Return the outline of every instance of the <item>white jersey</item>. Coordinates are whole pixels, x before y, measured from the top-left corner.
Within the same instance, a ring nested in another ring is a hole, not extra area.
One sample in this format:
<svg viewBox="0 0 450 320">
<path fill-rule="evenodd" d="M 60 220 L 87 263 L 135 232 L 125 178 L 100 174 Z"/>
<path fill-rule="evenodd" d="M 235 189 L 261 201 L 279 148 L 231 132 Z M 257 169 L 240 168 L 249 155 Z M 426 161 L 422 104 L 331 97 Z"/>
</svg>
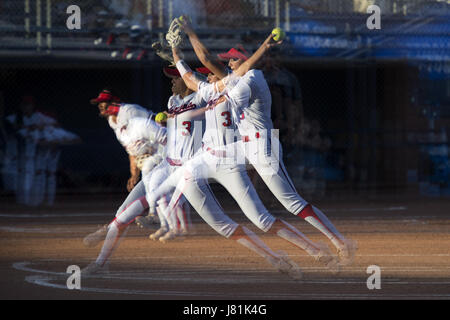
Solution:
<svg viewBox="0 0 450 320">
<path fill-rule="evenodd" d="M 127 125 L 121 128 L 121 138 L 124 144 L 126 150 L 129 155 L 134 156 L 151 155 L 158 151 L 158 145 L 165 145 L 167 137 L 166 128 L 160 126 L 150 119 L 146 118 L 133 118 L 129 120 Z"/>
<path fill-rule="evenodd" d="M 120 104 L 119 111 L 116 118 L 116 122 L 113 121 L 111 116 L 107 119 L 110 126 L 114 131 L 119 142 L 124 146 L 125 146 L 122 138 L 122 134 L 123 130 L 120 130 L 124 127 L 126 127 L 129 120 L 136 117 L 150 118 L 154 114 L 153 112 L 135 104 Z"/>
<path fill-rule="evenodd" d="M 271 118 L 271 96 L 269 88 L 261 70 L 250 70 L 242 77 L 240 79 L 236 85 L 229 91 L 228 96 L 235 110 L 240 113 L 240 118 L 237 124 L 240 132 L 243 135 L 252 135 L 256 132 L 273 129 L 273 124 Z"/>
<path fill-rule="evenodd" d="M 205 107 L 206 103 L 201 96 L 195 93 L 193 93 L 183 98 L 178 95 L 171 97 L 168 102 L 168 112 L 177 116 L 167 119 L 167 156 L 169 159 L 169 164 L 173 164 L 180 165 L 184 162 L 190 159 L 201 146 L 202 137 L 204 128 L 203 122 L 204 116 L 193 117 L 193 111 Z"/>
<path fill-rule="evenodd" d="M 138 117 L 130 119 L 127 125 L 122 127 L 121 132 L 121 139 L 128 154 L 136 158 L 136 164 L 144 176 L 150 173 L 150 171 L 164 159 L 166 139 L 167 140 L 166 128 L 159 126 L 152 119 Z"/>
<path fill-rule="evenodd" d="M 205 112 L 206 128 L 203 138 L 203 144 L 204 148 L 209 148 L 217 150 L 225 150 L 225 146 L 234 143 L 236 139 L 236 134 L 238 134 L 237 140 L 240 140 L 239 135 L 236 129 L 236 117 L 237 115 L 233 110 L 229 101 L 225 99 L 225 101 L 208 110 Z M 214 83 L 200 82 L 197 93 L 206 101 L 208 106 L 213 105 L 224 95 L 224 92 L 217 92 Z"/>
</svg>

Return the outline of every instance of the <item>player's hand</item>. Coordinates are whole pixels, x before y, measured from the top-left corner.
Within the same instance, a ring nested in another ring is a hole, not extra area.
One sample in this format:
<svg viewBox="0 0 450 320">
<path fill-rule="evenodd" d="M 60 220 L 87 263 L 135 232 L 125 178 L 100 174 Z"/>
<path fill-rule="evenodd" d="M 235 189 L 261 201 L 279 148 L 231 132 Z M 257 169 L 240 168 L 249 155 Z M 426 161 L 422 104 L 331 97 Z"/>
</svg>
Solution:
<svg viewBox="0 0 450 320">
<path fill-rule="evenodd" d="M 283 40 L 278 41 L 274 41 L 273 39 L 274 35 L 272 34 L 270 34 L 266 39 L 264 43 L 265 47 L 266 45 L 267 49 L 269 49 L 275 46 L 281 45 L 283 42 Z"/>
<path fill-rule="evenodd" d="M 178 17 L 178 22 L 181 28 L 188 36 L 195 33 L 192 26 L 191 21 L 189 17 L 185 15 L 184 15 L 179 18 Z"/>
<path fill-rule="evenodd" d="M 127 186 L 127 191 L 130 192 L 131 192 L 131 191 L 138 182 L 140 178 L 138 174 L 137 176 L 132 176 L 128 179 Z"/>
</svg>

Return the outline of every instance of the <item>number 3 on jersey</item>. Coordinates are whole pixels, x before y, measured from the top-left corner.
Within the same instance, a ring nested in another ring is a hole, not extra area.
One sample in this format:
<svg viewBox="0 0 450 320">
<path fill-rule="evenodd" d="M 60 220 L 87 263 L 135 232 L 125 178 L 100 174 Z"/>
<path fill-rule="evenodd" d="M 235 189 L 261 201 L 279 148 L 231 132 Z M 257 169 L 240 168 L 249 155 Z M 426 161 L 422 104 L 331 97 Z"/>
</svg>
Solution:
<svg viewBox="0 0 450 320">
<path fill-rule="evenodd" d="M 231 119 L 231 115 L 229 111 L 225 111 L 221 113 L 221 116 L 224 116 L 226 121 L 221 124 L 225 127 L 227 127 L 231 126 L 232 122 Z"/>
<path fill-rule="evenodd" d="M 192 124 L 191 121 L 184 121 L 183 123 L 182 121 L 182 126 L 184 126 L 185 131 L 182 131 L 182 135 L 185 136 L 190 136 L 191 134 L 191 128 Z"/>
</svg>

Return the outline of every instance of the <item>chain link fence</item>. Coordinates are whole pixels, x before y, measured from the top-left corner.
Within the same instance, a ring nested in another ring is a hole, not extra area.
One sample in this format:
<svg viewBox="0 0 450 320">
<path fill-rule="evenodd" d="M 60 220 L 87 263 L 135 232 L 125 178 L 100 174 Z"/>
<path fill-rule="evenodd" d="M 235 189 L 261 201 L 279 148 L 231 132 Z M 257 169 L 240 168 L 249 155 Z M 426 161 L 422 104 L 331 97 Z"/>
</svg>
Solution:
<svg viewBox="0 0 450 320">
<path fill-rule="evenodd" d="M 236 41 L 249 40 L 245 36 L 253 32 L 266 32 L 277 26 L 282 26 L 285 30 L 305 34 L 319 34 L 336 33 L 340 35 L 364 31 L 368 7 L 373 4 L 379 6 L 384 18 L 392 18 L 396 21 L 407 21 L 417 17 L 443 15 L 447 9 L 448 1 L 422 0 L 234 0 L 230 1 L 216 0 L 201 1 L 189 0 L 81 0 L 74 1 L 64 0 L 3 0 L 0 6 L 0 24 L 1 38 L 0 49 L 16 50 L 65 51 L 77 55 L 101 51 L 128 46 L 149 49 L 152 41 L 159 39 L 165 31 L 173 18 L 183 14 L 189 15 L 199 33 L 209 37 L 213 48 L 224 49 Z M 66 9 L 75 4 L 80 8 L 81 26 L 80 30 L 68 30 L 66 24 L 70 14 Z"/>
<path fill-rule="evenodd" d="M 113 88 L 123 100 L 140 104 L 154 111 L 164 110 L 170 91 L 170 81 L 160 72 L 164 64 L 151 49 L 151 44 L 161 39 L 172 18 L 185 14 L 189 15 L 202 40 L 212 53 L 224 52 L 240 43 L 249 53 L 256 49 L 273 27 L 281 26 L 288 36 L 283 46 L 267 55 L 260 67 L 264 72 L 272 94 L 272 119 L 280 132 L 286 164 L 294 182 L 302 194 L 309 199 L 334 196 L 412 193 L 433 196 L 450 196 L 450 165 L 448 151 L 448 134 L 450 122 L 450 23 L 449 1 L 355 0 L 206 0 L 122 0 L 85 1 L 45 0 L 2 0 L 0 4 L 0 84 L 2 112 L 6 115 L 15 113 L 24 95 L 33 95 L 38 108 L 52 113 L 64 128 L 77 134 L 82 140 L 81 144 L 62 147 L 57 178 L 59 193 L 123 192 L 129 174 L 127 157 L 106 123 L 87 102 L 105 87 Z M 368 7 L 374 4 L 381 8 L 381 30 L 369 30 L 366 24 Z M 81 11 L 81 30 L 68 30 L 66 23 L 71 14 L 66 11 L 70 5 L 78 5 Z M 194 66 L 199 66 L 188 43 L 185 49 L 187 59 Z M 2 138 L 2 160 L 5 153 L 6 138 Z"/>
</svg>

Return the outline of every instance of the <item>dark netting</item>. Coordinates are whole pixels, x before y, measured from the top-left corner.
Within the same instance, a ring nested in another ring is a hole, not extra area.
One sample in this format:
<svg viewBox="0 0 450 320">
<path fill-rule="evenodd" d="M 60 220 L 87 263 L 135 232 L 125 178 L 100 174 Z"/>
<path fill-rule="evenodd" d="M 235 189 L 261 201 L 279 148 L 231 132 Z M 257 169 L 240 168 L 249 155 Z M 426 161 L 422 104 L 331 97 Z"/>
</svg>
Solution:
<svg viewBox="0 0 450 320">
<path fill-rule="evenodd" d="M 450 196 L 450 166 L 448 150 L 448 138 L 450 109 L 449 1 L 339 0 L 318 1 L 256 0 L 182 0 L 89 1 L 25 0 L 1 0 L 0 5 L 0 104 L 2 111 L 1 161 L 3 174 L 8 171 L 5 156 L 8 152 L 7 139 L 12 130 L 5 121 L 5 117 L 16 112 L 24 96 L 34 96 L 36 107 L 56 117 L 62 127 L 79 136 L 82 143 L 62 146 L 57 172 L 58 194 L 123 192 L 129 175 L 128 157 L 105 121 L 97 116 L 97 110 L 88 103 L 104 87 L 112 88 L 123 100 L 137 103 L 155 111 L 164 110 L 170 91 L 170 82 L 160 71 L 165 64 L 152 50 L 151 44 L 162 38 L 172 18 L 185 14 L 189 15 L 202 40 L 212 53 L 218 53 L 240 45 L 252 53 L 274 27 L 279 26 L 286 30 L 287 38 L 283 45 L 266 56 L 259 67 L 264 71 L 272 96 L 272 118 L 280 133 L 286 165 L 294 182 L 303 195 L 312 198 L 411 193 L 432 196 Z M 69 30 L 66 25 L 69 5 L 77 5 L 81 11 L 81 30 Z M 381 29 L 369 30 L 366 23 L 370 14 L 366 9 L 374 3 L 381 9 Z M 200 65 L 187 43 L 184 49 L 188 61 L 194 66 Z M 1 194 L 11 194 L 4 177 Z"/>
</svg>

